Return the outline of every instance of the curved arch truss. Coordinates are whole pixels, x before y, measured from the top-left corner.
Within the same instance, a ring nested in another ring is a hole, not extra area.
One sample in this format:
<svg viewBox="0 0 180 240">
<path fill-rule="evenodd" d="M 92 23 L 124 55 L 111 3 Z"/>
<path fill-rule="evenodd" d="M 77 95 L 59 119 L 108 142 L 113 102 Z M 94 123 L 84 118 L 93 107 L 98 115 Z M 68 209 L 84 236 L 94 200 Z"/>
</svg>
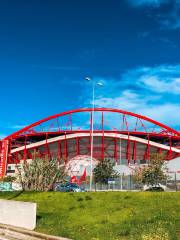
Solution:
<svg viewBox="0 0 180 240">
<path fill-rule="evenodd" d="M 180 136 L 179 132 L 163 124 L 144 116 L 130 112 L 125 111 L 116 109 L 104 108 L 94 108 L 96 109 L 88 108 L 83 108 L 60 113 L 46 118 L 36 122 L 14 133 L 7 137 L 8 139 L 20 136 L 29 135 L 33 135 L 47 133 L 55 133 L 78 131 L 90 131 L 92 127 L 92 113 L 94 110 L 94 130 L 105 131 L 131 132 L 135 133 L 158 134 L 172 136 Z"/>
<path fill-rule="evenodd" d="M 10 135 L 4 139 L 1 148 L 1 158 L 0 173 L 3 172 L 1 165 L 6 154 L 7 163 L 13 163 L 18 162 L 23 159 L 31 158 L 32 152 L 36 150 L 42 156 L 46 154 L 60 158 L 63 158 L 65 162 L 78 155 L 90 155 L 90 151 L 92 134 L 92 127 L 94 130 L 93 134 L 94 138 L 93 142 L 94 144 L 93 154 L 96 159 L 100 160 L 106 158 L 112 158 L 116 161 L 124 161 L 127 163 L 135 163 L 139 161 L 146 161 L 150 158 L 150 154 L 156 152 L 163 152 L 166 159 L 171 159 L 180 155 L 180 133 L 174 129 L 156 121 L 141 115 L 117 109 L 101 108 L 85 108 L 81 109 L 73 110 L 54 115 L 34 123 Z M 92 124 L 93 110 L 94 112 L 94 116 L 93 127 Z M 4 149 L 5 142 L 9 149 Z"/>
</svg>

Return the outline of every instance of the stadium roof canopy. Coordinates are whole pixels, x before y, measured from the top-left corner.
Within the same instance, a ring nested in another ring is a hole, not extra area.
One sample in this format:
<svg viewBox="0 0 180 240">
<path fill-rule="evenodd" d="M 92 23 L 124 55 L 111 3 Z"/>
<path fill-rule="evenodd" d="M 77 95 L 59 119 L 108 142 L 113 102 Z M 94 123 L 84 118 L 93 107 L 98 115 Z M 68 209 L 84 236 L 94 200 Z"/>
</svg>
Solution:
<svg viewBox="0 0 180 240">
<path fill-rule="evenodd" d="M 165 157 L 165 160 L 170 160 L 176 157 L 180 156 L 180 133 L 174 129 L 150 118 L 134 113 L 122 110 L 109 108 L 83 108 L 81 109 L 71 110 L 54 115 L 38 121 L 8 136 L 2 141 L 1 148 L 1 162 L 14 163 L 27 159 L 32 158 L 33 152 L 37 151 L 40 156 L 49 155 L 50 157 L 55 156 L 62 159 L 66 163 L 73 158 L 80 155 L 90 155 L 91 141 L 93 128 L 93 141 L 94 145 L 93 150 L 93 157 L 98 160 L 101 160 L 105 158 L 111 158 L 115 161 L 123 161 L 126 163 L 135 163 L 139 161 L 149 161 L 151 153 L 163 153 Z"/>
</svg>

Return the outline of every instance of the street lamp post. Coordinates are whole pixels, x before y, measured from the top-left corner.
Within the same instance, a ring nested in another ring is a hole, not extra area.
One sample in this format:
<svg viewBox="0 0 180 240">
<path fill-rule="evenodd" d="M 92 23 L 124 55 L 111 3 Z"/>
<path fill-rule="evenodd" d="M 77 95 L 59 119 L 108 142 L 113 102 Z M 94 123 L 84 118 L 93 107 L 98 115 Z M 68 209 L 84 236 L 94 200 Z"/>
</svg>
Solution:
<svg viewBox="0 0 180 240">
<path fill-rule="evenodd" d="M 87 81 L 92 83 L 92 112 L 91 127 L 91 142 L 90 157 L 90 183 L 89 190 L 92 191 L 92 181 L 93 175 L 92 171 L 93 155 L 93 146 L 94 140 L 93 142 L 94 134 L 94 114 L 95 98 L 95 86 L 103 86 L 103 84 L 99 82 L 95 82 L 95 81 L 88 77 L 86 77 L 85 80 L 87 80 Z"/>
</svg>

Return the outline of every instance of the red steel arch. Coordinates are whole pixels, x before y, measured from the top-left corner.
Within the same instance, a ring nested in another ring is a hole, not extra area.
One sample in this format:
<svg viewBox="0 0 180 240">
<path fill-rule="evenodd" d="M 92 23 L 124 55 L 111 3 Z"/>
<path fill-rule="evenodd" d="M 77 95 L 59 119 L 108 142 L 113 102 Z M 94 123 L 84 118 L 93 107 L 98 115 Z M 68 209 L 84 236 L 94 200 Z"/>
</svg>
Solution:
<svg viewBox="0 0 180 240">
<path fill-rule="evenodd" d="M 0 164 L 0 176 L 4 174 L 6 170 L 6 163 L 16 163 L 20 160 L 24 160 L 31 155 L 31 149 L 36 148 L 37 147 L 41 154 L 51 154 L 51 147 L 52 140 L 59 156 L 67 162 L 69 144 L 72 149 L 74 145 L 74 154 L 81 155 L 81 148 L 86 142 L 87 154 L 89 153 L 91 139 L 92 135 L 91 131 L 92 127 L 92 112 L 100 113 L 100 129 L 94 129 L 94 135 L 96 142 L 95 151 L 101 160 L 111 152 L 111 156 L 117 161 L 120 155 L 120 140 L 121 138 L 124 145 L 124 157 L 129 164 L 132 160 L 136 163 L 137 157 L 137 150 L 140 155 L 141 159 L 147 160 L 149 159 L 151 150 L 159 152 L 165 151 L 166 159 L 170 160 L 180 155 L 180 133 L 174 129 L 150 118 L 134 113 L 122 110 L 109 108 L 82 108 L 63 112 L 48 117 L 38 121 L 15 132 L 3 139 L 2 147 L 0 146 L 1 159 Z M 78 120 L 77 114 L 83 113 L 88 113 L 88 126 L 86 129 L 85 124 L 85 118 L 82 118 L 83 129 L 74 128 L 75 124 L 72 119 Z M 118 129 L 113 127 L 107 127 L 107 122 L 115 118 L 117 113 L 118 119 Z M 63 127 L 62 120 L 63 117 L 68 118 L 71 123 L 65 128 Z M 60 128 L 56 125 L 51 125 L 58 121 L 60 118 L 62 127 Z M 43 149 L 39 147 L 43 143 Z M 137 146 L 141 141 L 141 146 Z M 111 112 L 113 116 L 109 116 Z M 123 122 L 123 127 L 121 126 Z"/>
<path fill-rule="evenodd" d="M 16 137 L 35 127 L 43 123 L 53 119 L 67 115 L 70 115 L 74 113 L 87 112 L 93 112 L 91 111 L 100 112 L 106 112 L 117 113 L 130 116 L 153 124 L 159 127 L 164 131 L 170 135 L 179 136 L 180 136 L 180 132 L 179 132 L 172 128 L 166 125 L 147 117 L 139 114 L 133 113 L 128 111 L 110 108 L 83 108 L 79 109 L 71 110 L 56 114 L 43 119 L 36 122 L 19 130 L 12 134 L 6 137 L 5 140 L 11 139 Z"/>
</svg>

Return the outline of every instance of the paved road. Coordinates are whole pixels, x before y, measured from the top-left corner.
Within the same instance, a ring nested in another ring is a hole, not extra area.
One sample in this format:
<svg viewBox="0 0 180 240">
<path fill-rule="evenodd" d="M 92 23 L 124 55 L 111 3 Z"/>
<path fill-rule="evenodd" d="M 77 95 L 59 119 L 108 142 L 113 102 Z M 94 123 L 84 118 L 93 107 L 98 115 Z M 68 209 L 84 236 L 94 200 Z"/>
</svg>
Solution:
<svg viewBox="0 0 180 240">
<path fill-rule="evenodd" d="M 12 233 L 9 235 L 0 235 L 0 240 L 39 240 L 39 238 L 37 238 L 29 236 L 25 236 L 19 235 L 19 238 L 16 233 L 14 237 L 12 234 Z"/>
<path fill-rule="evenodd" d="M 40 240 L 44 239 L 55 240 L 71 240 L 67 238 L 53 236 L 40 233 L 23 229 L 14 227 L 12 226 L 4 225 L 0 224 L 0 240 Z"/>
<path fill-rule="evenodd" d="M 1 235 L 0 235 L 0 240 L 19 240 L 16 238 L 9 237 Z"/>
</svg>

